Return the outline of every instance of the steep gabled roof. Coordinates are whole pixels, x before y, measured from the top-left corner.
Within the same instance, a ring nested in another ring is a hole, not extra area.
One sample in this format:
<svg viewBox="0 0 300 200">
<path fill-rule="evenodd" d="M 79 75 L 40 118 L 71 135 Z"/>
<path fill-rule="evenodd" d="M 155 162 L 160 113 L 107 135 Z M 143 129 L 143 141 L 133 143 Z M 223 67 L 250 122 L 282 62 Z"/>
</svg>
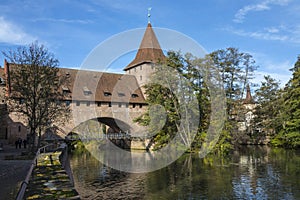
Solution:
<svg viewBox="0 0 300 200">
<path fill-rule="evenodd" d="M 244 104 L 250 104 L 254 103 L 254 101 L 252 97 L 249 84 L 247 85 L 247 89 L 246 98 L 244 100 Z"/>
<path fill-rule="evenodd" d="M 124 71 L 126 71 L 140 64 L 145 63 L 156 63 L 160 61 L 165 59 L 165 57 L 159 43 L 150 23 L 149 22 L 145 32 L 141 43 L 135 58 L 130 64 L 125 67 Z"/>
</svg>

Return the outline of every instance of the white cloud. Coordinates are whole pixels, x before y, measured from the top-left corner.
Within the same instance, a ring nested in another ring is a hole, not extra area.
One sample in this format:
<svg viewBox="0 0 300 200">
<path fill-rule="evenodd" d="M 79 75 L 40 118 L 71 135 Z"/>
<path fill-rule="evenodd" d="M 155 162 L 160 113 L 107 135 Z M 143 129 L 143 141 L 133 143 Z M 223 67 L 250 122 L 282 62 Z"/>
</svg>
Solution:
<svg viewBox="0 0 300 200">
<path fill-rule="evenodd" d="M 280 41 L 290 41 L 292 38 L 285 34 L 281 34 L 280 35 L 279 30 L 275 29 L 274 28 L 269 30 L 270 29 L 266 28 L 262 31 L 247 31 L 240 29 L 235 29 L 231 27 L 227 28 L 225 30 L 237 35 L 242 36 L 249 37 L 257 39 L 267 40 Z M 292 41 L 295 42 L 297 41 Z"/>
<path fill-rule="evenodd" d="M 280 86 L 283 87 L 284 87 L 287 82 L 289 81 L 292 76 L 292 74 L 283 74 L 274 72 L 258 71 L 255 73 L 255 77 L 252 81 L 252 82 L 260 85 L 261 82 L 264 81 L 264 76 L 270 75 L 273 78 L 278 81 L 280 81 Z"/>
<path fill-rule="evenodd" d="M 289 26 L 285 26 L 281 25 L 282 26 L 274 27 L 276 26 L 262 28 L 262 30 L 247 31 L 242 29 L 237 29 L 233 27 L 227 27 L 222 30 L 224 30 L 239 36 L 248 37 L 256 39 L 274 41 L 287 42 L 296 44 L 300 44 L 300 25 Z"/>
<path fill-rule="evenodd" d="M 278 28 L 274 27 L 266 27 L 265 30 L 270 33 L 278 33 L 280 30 Z"/>
<path fill-rule="evenodd" d="M 281 85 L 281 87 L 285 87 L 284 86 L 292 76 L 292 72 L 288 69 L 290 69 L 293 67 L 293 63 L 289 60 L 282 61 L 278 62 L 275 61 L 270 59 L 268 55 L 256 53 L 249 53 L 254 56 L 255 59 L 257 64 L 259 65 L 259 69 L 255 72 L 255 77 L 253 81 L 255 83 L 259 83 L 263 80 L 265 75 L 269 75 L 273 78 L 280 81 Z"/>
<path fill-rule="evenodd" d="M 271 5 L 276 5 L 283 6 L 288 4 L 292 0 L 265 0 L 259 3 L 245 6 L 243 8 L 239 9 L 237 13 L 236 12 L 235 17 L 233 21 L 237 23 L 243 23 L 244 20 L 246 16 L 249 12 L 255 12 L 269 10 L 271 9 Z"/>
<path fill-rule="evenodd" d="M 35 22 L 40 21 L 56 22 L 68 23 L 72 23 L 87 24 L 93 23 L 93 21 L 92 20 L 88 20 L 74 19 L 63 19 L 47 18 L 40 18 L 32 20 Z"/>
<path fill-rule="evenodd" d="M 26 33 L 18 27 L 15 25 L 5 20 L 4 17 L 0 17 L 0 28 L 1 26 L 0 33 L 0 41 L 1 43 L 5 43 L 17 45 L 21 45 L 28 44 L 34 41 L 35 40 L 37 40 L 38 39 Z"/>
</svg>

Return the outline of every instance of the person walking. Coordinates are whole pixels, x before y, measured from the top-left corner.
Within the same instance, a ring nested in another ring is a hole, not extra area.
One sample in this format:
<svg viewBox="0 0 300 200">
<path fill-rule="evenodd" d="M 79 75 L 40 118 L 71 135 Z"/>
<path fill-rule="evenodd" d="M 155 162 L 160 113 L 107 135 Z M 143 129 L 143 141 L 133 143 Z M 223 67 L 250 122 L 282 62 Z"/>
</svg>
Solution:
<svg viewBox="0 0 300 200">
<path fill-rule="evenodd" d="M 18 145 L 21 150 L 22 143 L 22 139 L 20 137 L 18 140 Z"/>
<path fill-rule="evenodd" d="M 27 143 L 27 140 L 25 138 L 23 141 L 23 145 L 26 150 Z"/>
</svg>

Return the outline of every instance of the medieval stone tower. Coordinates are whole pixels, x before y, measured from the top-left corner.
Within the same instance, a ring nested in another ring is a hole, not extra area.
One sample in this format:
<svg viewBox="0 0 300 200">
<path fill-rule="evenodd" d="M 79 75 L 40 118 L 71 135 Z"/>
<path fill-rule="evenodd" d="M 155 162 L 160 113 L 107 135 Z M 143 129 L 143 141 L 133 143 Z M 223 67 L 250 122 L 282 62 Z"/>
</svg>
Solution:
<svg viewBox="0 0 300 200">
<path fill-rule="evenodd" d="M 148 83 L 151 75 L 155 70 L 155 65 L 159 63 L 161 61 L 165 59 L 165 55 L 164 55 L 156 36 L 152 28 L 152 26 L 150 22 L 149 22 L 140 45 L 137 53 L 133 61 L 127 65 L 124 69 L 125 73 L 129 75 L 134 75 L 140 87 L 141 87 Z"/>
</svg>

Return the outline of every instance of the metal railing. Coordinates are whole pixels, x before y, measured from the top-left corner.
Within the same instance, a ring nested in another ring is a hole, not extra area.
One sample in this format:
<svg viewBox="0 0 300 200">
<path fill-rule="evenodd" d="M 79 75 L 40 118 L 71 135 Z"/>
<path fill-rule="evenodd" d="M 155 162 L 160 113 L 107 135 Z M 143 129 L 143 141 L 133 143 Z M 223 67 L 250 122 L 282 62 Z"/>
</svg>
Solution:
<svg viewBox="0 0 300 200">
<path fill-rule="evenodd" d="M 47 148 L 51 147 L 49 146 L 53 146 L 56 144 L 49 144 L 42 147 L 37 150 L 35 158 L 33 160 L 29 170 L 24 181 L 22 183 L 18 192 L 17 197 L 16 195 L 16 200 L 22 200 L 23 198 L 28 184 L 33 170 L 36 165 L 37 167 L 38 158 L 41 153 L 45 153 Z"/>
</svg>

